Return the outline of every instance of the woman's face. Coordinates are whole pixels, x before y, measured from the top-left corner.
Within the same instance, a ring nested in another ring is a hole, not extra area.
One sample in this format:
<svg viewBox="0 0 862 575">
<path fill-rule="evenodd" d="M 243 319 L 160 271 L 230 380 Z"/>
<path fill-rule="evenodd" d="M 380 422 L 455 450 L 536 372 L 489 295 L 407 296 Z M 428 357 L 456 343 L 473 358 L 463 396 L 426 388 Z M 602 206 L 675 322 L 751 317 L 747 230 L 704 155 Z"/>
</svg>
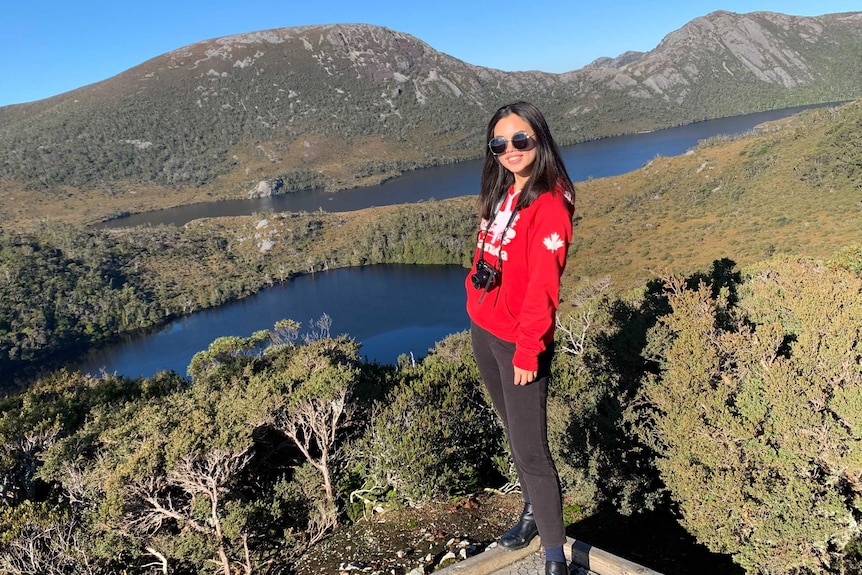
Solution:
<svg viewBox="0 0 862 575">
<path fill-rule="evenodd" d="M 501 137 L 507 140 L 506 150 L 496 156 L 502 166 L 514 174 L 516 186 L 522 188 L 530 176 L 532 168 L 537 156 L 537 148 L 533 131 L 529 123 L 517 115 L 511 114 L 500 119 L 493 128 L 492 138 Z M 524 132 L 531 137 L 529 146 L 523 150 L 516 149 L 511 143 L 512 136 L 519 132 Z"/>
</svg>

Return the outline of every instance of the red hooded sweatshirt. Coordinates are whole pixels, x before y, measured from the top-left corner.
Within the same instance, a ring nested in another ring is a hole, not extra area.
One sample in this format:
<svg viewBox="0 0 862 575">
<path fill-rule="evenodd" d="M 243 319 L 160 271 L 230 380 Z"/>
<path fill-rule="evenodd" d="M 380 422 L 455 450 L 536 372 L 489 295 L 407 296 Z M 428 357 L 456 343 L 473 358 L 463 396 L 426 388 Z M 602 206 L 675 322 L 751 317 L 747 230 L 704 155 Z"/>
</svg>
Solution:
<svg viewBox="0 0 862 575">
<path fill-rule="evenodd" d="M 552 192 L 542 193 L 529 207 L 513 212 L 519 193 L 511 186 L 491 222 L 482 219 L 472 267 L 465 282 L 467 294 L 467 312 L 473 322 L 503 340 L 515 343 L 516 349 L 513 360 L 515 367 L 530 371 L 538 370 L 538 355 L 554 340 L 555 315 L 559 302 L 560 279 L 565 267 L 568 249 L 572 239 L 572 220 L 574 205 L 571 196 L 560 188 Z M 501 271 L 501 279 L 496 287 L 486 292 L 473 286 L 471 277 L 476 270 L 476 263 L 482 251 L 484 241 L 484 260 L 492 267 Z"/>
</svg>

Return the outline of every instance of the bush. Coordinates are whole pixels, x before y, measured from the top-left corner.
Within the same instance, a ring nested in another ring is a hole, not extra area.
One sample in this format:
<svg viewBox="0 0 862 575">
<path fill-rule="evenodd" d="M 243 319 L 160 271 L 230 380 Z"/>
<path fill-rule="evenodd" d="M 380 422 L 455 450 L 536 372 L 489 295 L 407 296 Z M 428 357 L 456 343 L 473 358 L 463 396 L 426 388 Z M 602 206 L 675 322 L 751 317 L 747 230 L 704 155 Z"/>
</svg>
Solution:
<svg viewBox="0 0 862 575">
<path fill-rule="evenodd" d="M 469 493 L 500 477 L 492 462 L 503 453 L 502 429 L 484 392 L 472 354 L 468 333 L 463 333 L 450 336 L 439 343 L 423 361 L 413 366 L 403 366 L 400 372 L 401 379 L 385 400 L 377 404 L 370 418 L 369 428 L 352 448 L 354 465 L 366 489 L 392 490 L 399 500 L 412 503 L 430 498 Z"/>
<path fill-rule="evenodd" d="M 570 298 L 572 310 L 558 313 L 556 337 L 557 351 L 553 367 L 548 409 L 550 446 L 557 465 L 564 494 L 568 502 L 588 510 L 611 508 L 626 515 L 655 508 L 662 495 L 657 474 L 651 463 L 651 452 L 640 444 L 632 428 L 632 414 L 625 409 L 637 395 L 642 376 L 648 365 L 640 354 L 645 344 L 646 331 L 655 319 L 653 296 L 640 297 L 634 303 L 609 294 L 610 278 L 584 280 L 574 287 L 578 290 Z"/>
<path fill-rule="evenodd" d="M 259 332 L 248 338 L 218 338 L 208 349 L 196 355 L 191 382 L 167 371 L 148 379 L 131 380 L 107 375 L 101 378 L 61 372 L 0 403 L 0 444 L 14 447 L 0 459 L 0 573 L 11 560 L 16 572 L 65 573 L 67 564 L 89 564 L 91 573 L 116 573 L 114 562 L 120 561 L 123 568 L 139 569 L 153 561 L 169 562 L 173 573 L 199 573 L 215 564 L 225 573 L 234 564 L 250 573 L 253 565 L 288 563 L 335 526 L 336 504 L 328 483 L 348 419 L 351 391 L 359 375 L 358 344 L 345 338 L 310 337 L 300 346 L 292 335 L 296 322 L 279 322 L 273 333 Z M 275 345 L 265 350 L 256 349 L 268 335 Z"/>
<path fill-rule="evenodd" d="M 862 278 L 862 244 L 856 244 L 842 248 L 831 258 L 827 261 L 827 265 L 831 268 L 842 269 L 846 270 Z"/>
<path fill-rule="evenodd" d="M 678 278 L 666 281 L 671 310 L 650 333 L 650 345 L 661 365 L 661 375 L 646 378 L 643 397 L 651 404 L 651 424 L 643 428 L 641 437 L 656 444 L 661 475 L 680 509 L 684 526 L 712 551 L 730 554 L 747 572 L 766 574 L 837 573 L 846 543 L 857 536 L 862 486 L 862 344 L 862 279 L 839 268 L 831 271 L 811 262 L 775 259 L 750 270 L 739 286 L 688 286 Z"/>
</svg>

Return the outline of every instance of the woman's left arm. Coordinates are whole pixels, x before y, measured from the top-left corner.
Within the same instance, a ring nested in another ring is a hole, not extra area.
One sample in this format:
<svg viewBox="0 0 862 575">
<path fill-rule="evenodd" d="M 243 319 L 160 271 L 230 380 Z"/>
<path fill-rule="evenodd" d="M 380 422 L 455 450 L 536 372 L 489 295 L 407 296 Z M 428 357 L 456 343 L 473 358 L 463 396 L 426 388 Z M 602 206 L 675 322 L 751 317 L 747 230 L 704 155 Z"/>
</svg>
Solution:
<svg viewBox="0 0 862 575">
<path fill-rule="evenodd" d="M 558 193 L 537 201 L 546 200 L 539 206 L 529 227 L 527 239 L 527 285 L 519 317 L 519 327 L 513 364 L 522 371 L 535 372 L 538 368 L 538 356 L 545 348 L 545 335 L 554 328 L 555 315 L 559 302 L 560 279 L 565 268 L 568 250 L 572 237 L 572 224 L 571 213 L 562 194 Z"/>
</svg>

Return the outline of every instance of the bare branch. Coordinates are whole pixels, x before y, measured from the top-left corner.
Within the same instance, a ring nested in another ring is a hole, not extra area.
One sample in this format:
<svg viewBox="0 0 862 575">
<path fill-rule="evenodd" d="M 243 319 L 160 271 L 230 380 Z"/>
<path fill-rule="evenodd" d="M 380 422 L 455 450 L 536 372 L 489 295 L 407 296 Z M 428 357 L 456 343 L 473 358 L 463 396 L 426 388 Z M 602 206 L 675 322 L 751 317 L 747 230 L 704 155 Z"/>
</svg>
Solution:
<svg viewBox="0 0 862 575">
<path fill-rule="evenodd" d="M 556 317 L 556 326 L 562 335 L 562 342 L 561 351 L 576 356 L 582 356 L 585 351 L 587 338 L 594 324 L 595 317 L 599 310 L 599 306 L 595 303 L 595 298 L 605 292 L 611 285 L 611 278 L 607 276 L 591 283 L 574 297 L 573 304 L 581 311 L 569 315 L 564 318 Z"/>
<path fill-rule="evenodd" d="M 92 575 L 98 571 L 91 563 L 85 547 L 76 534 L 78 530 L 76 522 L 71 519 L 53 524 L 46 529 L 43 525 L 30 524 L 24 525 L 17 537 L 4 544 L 4 551 L 0 556 L 0 572 L 18 575 L 61 575 L 69 572 L 73 567 L 75 574 Z"/>
<path fill-rule="evenodd" d="M 145 568 L 150 567 L 161 566 L 160 570 L 167 575 L 168 573 L 168 563 L 167 558 L 153 547 L 147 546 L 146 551 L 155 556 L 159 560 L 158 563 L 151 563 L 142 566 Z"/>
</svg>

